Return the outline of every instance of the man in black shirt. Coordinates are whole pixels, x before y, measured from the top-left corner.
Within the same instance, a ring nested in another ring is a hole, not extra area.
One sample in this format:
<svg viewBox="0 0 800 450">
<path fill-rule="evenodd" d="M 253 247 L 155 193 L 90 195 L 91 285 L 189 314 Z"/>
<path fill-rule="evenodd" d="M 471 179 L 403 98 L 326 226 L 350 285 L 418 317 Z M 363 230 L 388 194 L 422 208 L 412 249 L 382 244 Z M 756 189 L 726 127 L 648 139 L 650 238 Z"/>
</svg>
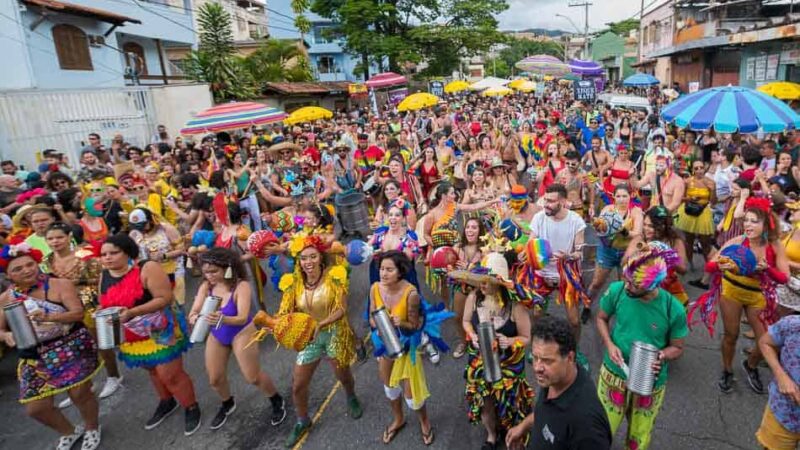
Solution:
<svg viewBox="0 0 800 450">
<path fill-rule="evenodd" d="M 597 396 L 596 388 L 588 373 L 576 365 L 576 341 L 569 324 L 564 318 L 545 317 L 535 322 L 532 334 L 533 368 L 536 379 L 541 389 L 533 412 L 507 433 L 506 444 L 509 449 L 524 448 L 524 437 L 531 431 L 530 448 L 535 449 L 606 450 L 610 448 L 612 439 L 608 418 Z"/>
</svg>

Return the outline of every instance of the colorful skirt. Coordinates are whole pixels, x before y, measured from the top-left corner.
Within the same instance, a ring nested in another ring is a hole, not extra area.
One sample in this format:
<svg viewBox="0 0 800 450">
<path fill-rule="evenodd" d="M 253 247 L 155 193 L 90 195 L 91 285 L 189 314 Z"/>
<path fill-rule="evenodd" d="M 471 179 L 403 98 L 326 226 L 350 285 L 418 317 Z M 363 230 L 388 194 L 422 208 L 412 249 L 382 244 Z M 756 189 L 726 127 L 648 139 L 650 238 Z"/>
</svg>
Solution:
<svg viewBox="0 0 800 450">
<path fill-rule="evenodd" d="M 76 387 L 90 380 L 102 367 L 102 363 L 98 359 L 97 347 L 93 338 L 85 327 L 81 327 L 63 337 L 46 342 L 36 349 L 40 358 L 20 358 L 17 369 L 17 373 L 20 385 L 20 391 L 19 402 L 23 404 L 56 395 Z"/>
<path fill-rule="evenodd" d="M 713 213 L 710 207 L 706 206 L 698 216 L 691 216 L 685 212 L 685 203 L 678 208 L 674 227 L 689 234 L 705 236 L 713 236 L 715 232 L 713 217 Z"/>
<path fill-rule="evenodd" d="M 118 353 L 119 359 L 125 363 L 127 367 L 132 368 L 141 367 L 147 369 L 151 369 L 159 365 L 170 362 L 180 357 L 190 346 L 187 334 L 187 326 L 185 318 L 181 310 L 176 307 L 171 307 L 165 311 L 167 318 L 166 327 L 161 331 L 153 330 L 148 338 L 124 342 L 120 345 Z"/>
<path fill-rule="evenodd" d="M 427 385 L 421 356 L 418 352 L 416 362 L 412 362 L 410 354 L 408 351 L 394 361 L 390 377 L 389 387 L 399 387 L 402 380 L 408 380 L 415 409 L 420 409 L 430 394 Z"/>
<path fill-rule="evenodd" d="M 534 392 L 526 380 L 524 371 L 525 359 L 525 348 L 521 345 L 516 345 L 506 352 L 500 364 L 503 376 L 499 382 L 491 384 L 485 380 L 483 362 L 479 351 L 470 343 L 467 347 L 468 363 L 465 369 L 466 388 L 465 394 L 468 405 L 468 418 L 471 423 L 476 424 L 481 422 L 481 412 L 487 398 L 491 396 L 494 400 L 497 422 L 501 430 L 506 431 L 518 424 L 532 411 L 533 406 Z"/>
</svg>

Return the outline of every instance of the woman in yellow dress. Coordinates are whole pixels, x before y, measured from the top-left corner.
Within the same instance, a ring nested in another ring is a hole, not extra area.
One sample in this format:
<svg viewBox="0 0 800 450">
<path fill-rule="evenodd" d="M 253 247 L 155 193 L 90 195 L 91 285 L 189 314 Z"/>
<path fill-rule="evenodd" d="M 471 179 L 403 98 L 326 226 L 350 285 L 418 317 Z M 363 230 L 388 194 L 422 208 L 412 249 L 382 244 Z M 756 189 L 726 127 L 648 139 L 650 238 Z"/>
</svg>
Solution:
<svg viewBox="0 0 800 450">
<path fill-rule="evenodd" d="M 289 243 L 289 252 L 296 262 L 294 272 L 284 275 L 279 282 L 279 288 L 283 294 L 278 316 L 299 312 L 309 314 L 316 323 L 312 341 L 298 353 L 293 372 L 293 385 L 292 394 L 298 420 L 286 442 L 286 447 L 292 447 L 307 433 L 311 425 L 308 410 L 309 385 L 323 355 L 330 361 L 336 377 L 346 390 L 349 415 L 354 419 L 360 418 L 363 412 L 354 389 L 354 380 L 350 367 L 355 358 L 354 334 L 348 322 L 347 315 L 348 275 L 344 266 L 333 263 L 330 257 L 329 247 L 320 236 L 297 233 Z"/>
<path fill-rule="evenodd" d="M 382 440 L 387 445 L 405 425 L 401 395 L 409 408 L 417 412 L 424 444 L 429 445 L 433 442 L 434 436 L 425 406 L 425 402 L 429 395 L 420 352 L 411 345 L 407 345 L 403 354 L 395 359 L 384 356 L 378 356 L 379 374 L 392 410 L 393 422 L 384 430 Z M 370 292 L 370 313 L 384 307 L 388 310 L 393 323 L 403 335 L 413 334 L 422 327 L 423 319 L 420 314 L 421 299 L 415 287 L 403 278 L 411 269 L 411 260 L 401 251 L 390 251 L 382 254 L 379 258 L 380 281 L 373 283 Z M 370 319 L 371 328 L 375 329 L 375 323 Z"/>
<path fill-rule="evenodd" d="M 715 232 L 713 220 L 713 213 L 710 206 L 716 202 L 715 195 L 716 190 L 714 181 L 706 176 L 706 165 L 701 161 L 693 161 L 692 166 L 692 176 L 687 179 L 684 201 L 678 209 L 674 227 L 686 233 L 686 241 L 687 260 L 691 263 L 693 259 L 693 252 L 695 240 L 699 241 L 702 248 L 703 256 L 707 257 L 712 248 Z"/>
</svg>

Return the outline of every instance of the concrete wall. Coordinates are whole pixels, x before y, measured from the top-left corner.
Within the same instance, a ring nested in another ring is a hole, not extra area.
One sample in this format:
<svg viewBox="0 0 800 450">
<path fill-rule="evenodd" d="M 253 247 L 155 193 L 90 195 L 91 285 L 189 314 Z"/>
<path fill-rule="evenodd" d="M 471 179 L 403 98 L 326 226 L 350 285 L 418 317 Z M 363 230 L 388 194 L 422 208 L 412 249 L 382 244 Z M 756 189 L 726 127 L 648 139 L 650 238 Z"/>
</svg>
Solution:
<svg viewBox="0 0 800 450">
<path fill-rule="evenodd" d="M 151 88 L 154 102 L 156 122 L 165 126 L 172 137 L 179 135 L 180 130 L 192 116 L 198 112 L 213 106 L 213 100 L 208 84 L 187 84 L 179 85 L 155 86 Z"/>
<path fill-rule="evenodd" d="M 4 64 L 8 68 L 14 68 L 10 70 L 5 70 L 0 73 L 0 90 L 7 89 L 24 89 L 33 87 L 33 75 L 26 35 L 20 25 L 21 17 L 17 0 L 0 0 L 0 43 Z M 51 46 L 44 49 L 30 49 L 30 52 L 52 51 Z"/>
<path fill-rule="evenodd" d="M 672 46 L 674 25 L 674 10 L 672 0 L 665 0 L 661 4 L 650 10 L 645 12 L 641 22 L 642 32 L 639 39 L 639 47 L 640 53 L 643 57 L 647 57 L 647 54 L 664 48 Z M 650 31 L 652 27 L 656 31 L 654 36 Z"/>
</svg>

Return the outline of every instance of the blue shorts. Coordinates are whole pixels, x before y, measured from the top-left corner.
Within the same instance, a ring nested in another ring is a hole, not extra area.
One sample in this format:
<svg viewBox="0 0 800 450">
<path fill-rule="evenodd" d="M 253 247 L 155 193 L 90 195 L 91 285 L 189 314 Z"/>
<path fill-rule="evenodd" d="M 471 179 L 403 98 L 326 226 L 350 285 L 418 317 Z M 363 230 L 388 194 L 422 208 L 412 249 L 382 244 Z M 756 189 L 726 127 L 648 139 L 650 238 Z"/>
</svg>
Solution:
<svg viewBox="0 0 800 450">
<path fill-rule="evenodd" d="M 619 250 L 612 247 L 600 244 L 598 247 L 596 253 L 596 259 L 597 263 L 601 268 L 610 269 L 618 268 L 621 266 L 622 258 L 624 254 L 624 250 Z"/>
</svg>

